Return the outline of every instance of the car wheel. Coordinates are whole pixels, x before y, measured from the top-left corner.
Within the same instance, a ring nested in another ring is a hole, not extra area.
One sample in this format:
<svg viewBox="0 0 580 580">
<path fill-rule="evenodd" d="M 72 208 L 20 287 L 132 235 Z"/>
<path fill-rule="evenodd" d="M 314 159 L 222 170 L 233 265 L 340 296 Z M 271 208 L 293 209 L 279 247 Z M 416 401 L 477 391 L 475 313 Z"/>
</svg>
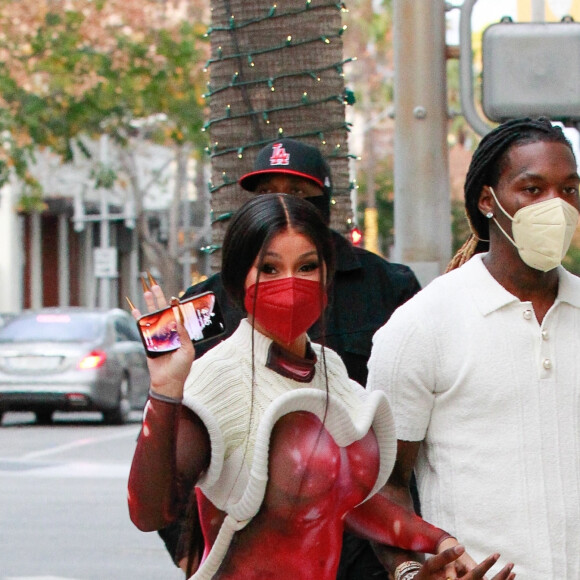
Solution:
<svg viewBox="0 0 580 580">
<path fill-rule="evenodd" d="M 128 421 L 131 410 L 130 391 L 130 385 L 128 377 L 124 376 L 119 386 L 117 407 L 112 410 L 103 412 L 103 416 L 105 423 L 119 425 L 124 424 Z"/>
<path fill-rule="evenodd" d="M 37 411 L 35 412 L 37 424 L 46 425 L 48 425 L 52 423 L 53 411 L 51 410 L 40 410 L 42 411 Z"/>
</svg>

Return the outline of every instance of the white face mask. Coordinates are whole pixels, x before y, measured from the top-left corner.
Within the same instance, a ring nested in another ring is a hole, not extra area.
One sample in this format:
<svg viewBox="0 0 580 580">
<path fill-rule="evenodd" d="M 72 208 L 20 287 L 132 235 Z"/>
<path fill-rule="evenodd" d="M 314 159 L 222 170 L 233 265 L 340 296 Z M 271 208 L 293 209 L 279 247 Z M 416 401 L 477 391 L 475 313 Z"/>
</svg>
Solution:
<svg viewBox="0 0 580 580">
<path fill-rule="evenodd" d="M 570 204 L 566 202 L 559 197 L 529 205 L 518 210 L 513 217 L 508 214 L 498 201 L 493 189 L 489 188 L 499 208 L 512 222 L 512 229 L 513 239 L 509 236 L 493 216 L 492 219 L 507 238 L 517 249 L 522 260 L 530 267 L 546 272 L 555 268 L 560 264 L 569 247 L 578 222 L 579 212 Z"/>
</svg>

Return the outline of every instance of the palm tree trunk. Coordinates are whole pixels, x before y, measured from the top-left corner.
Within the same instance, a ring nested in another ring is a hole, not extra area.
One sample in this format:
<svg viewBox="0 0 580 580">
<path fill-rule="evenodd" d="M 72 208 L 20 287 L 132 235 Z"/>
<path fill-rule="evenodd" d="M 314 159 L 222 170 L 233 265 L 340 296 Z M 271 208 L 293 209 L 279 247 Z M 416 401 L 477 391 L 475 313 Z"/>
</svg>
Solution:
<svg viewBox="0 0 580 580">
<path fill-rule="evenodd" d="M 286 0 L 277 4 L 260 0 L 212 0 L 210 79 L 208 91 L 210 110 L 209 132 L 212 173 L 213 247 L 221 246 L 227 222 L 226 216 L 237 209 L 249 196 L 236 183 L 240 175 L 252 169 L 256 153 L 267 143 L 280 136 L 296 138 L 317 146 L 329 160 L 332 172 L 335 204 L 332 211 L 332 227 L 343 232 L 348 231 L 347 220 L 351 215 L 348 143 L 344 106 L 345 91 L 343 73 L 342 4 L 325 0 Z M 219 269 L 219 250 L 212 261 L 212 269 Z"/>
</svg>

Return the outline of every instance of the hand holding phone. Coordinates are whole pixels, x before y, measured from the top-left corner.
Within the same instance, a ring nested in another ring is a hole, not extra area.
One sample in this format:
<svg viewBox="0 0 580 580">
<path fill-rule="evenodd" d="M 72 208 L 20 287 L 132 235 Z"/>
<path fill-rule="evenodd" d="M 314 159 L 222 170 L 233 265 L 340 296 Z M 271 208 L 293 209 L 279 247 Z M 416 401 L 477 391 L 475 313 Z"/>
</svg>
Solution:
<svg viewBox="0 0 580 580">
<path fill-rule="evenodd" d="M 136 323 L 148 356 L 155 357 L 178 349 L 181 345 L 177 330 L 176 320 L 181 312 L 182 321 L 191 339 L 194 343 L 218 336 L 225 331 L 225 323 L 214 293 L 207 292 L 180 302 L 178 306 L 170 306 L 141 316 Z"/>
</svg>

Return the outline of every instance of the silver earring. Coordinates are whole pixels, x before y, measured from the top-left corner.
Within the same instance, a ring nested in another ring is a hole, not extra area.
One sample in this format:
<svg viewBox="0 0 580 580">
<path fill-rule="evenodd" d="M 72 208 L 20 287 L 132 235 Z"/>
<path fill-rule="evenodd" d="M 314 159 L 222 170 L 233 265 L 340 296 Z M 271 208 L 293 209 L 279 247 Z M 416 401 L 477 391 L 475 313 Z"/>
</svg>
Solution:
<svg viewBox="0 0 580 580">
<path fill-rule="evenodd" d="M 493 216 L 493 214 L 490 210 L 485 216 L 486 218 L 491 219 Z"/>
</svg>

